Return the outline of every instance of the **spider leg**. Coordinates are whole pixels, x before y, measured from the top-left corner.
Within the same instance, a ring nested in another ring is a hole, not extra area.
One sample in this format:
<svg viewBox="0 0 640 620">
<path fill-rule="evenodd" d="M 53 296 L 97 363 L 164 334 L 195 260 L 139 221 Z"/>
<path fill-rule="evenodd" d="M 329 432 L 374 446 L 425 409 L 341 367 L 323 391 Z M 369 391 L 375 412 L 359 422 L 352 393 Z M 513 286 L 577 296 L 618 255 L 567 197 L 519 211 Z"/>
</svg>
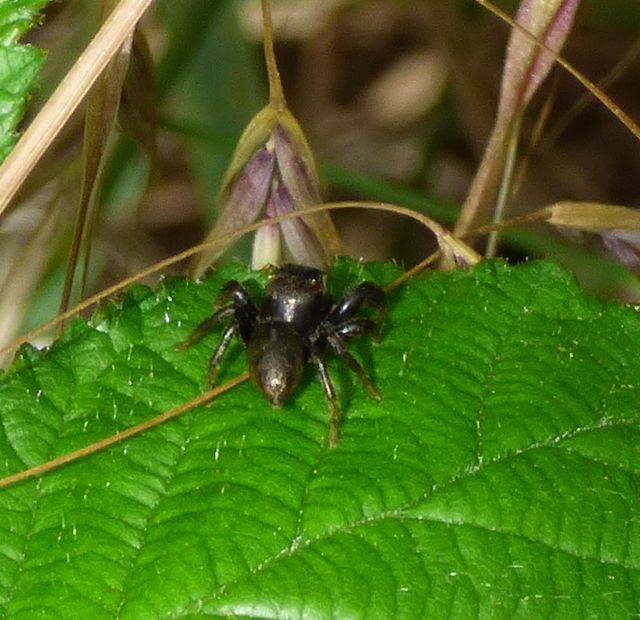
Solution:
<svg viewBox="0 0 640 620">
<path fill-rule="evenodd" d="M 381 338 L 380 329 L 379 325 L 373 320 L 356 318 L 344 322 L 332 327 L 332 331 L 340 336 L 344 340 L 350 340 L 361 335 L 369 335 L 377 342 L 379 342 Z"/>
<path fill-rule="evenodd" d="M 234 309 L 234 316 L 238 334 L 242 342 L 246 345 L 252 333 L 253 327 L 258 315 L 258 311 L 251 299 L 245 287 L 235 280 L 231 280 L 225 284 L 216 300 L 215 305 L 219 306 L 227 301 L 231 302 L 223 308 L 230 307 Z"/>
<path fill-rule="evenodd" d="M 177 346 L 177 350 L 183 350 L 190 347 L 201 339 L 214 328 L 217 323 L 233 317 L 241 339 L 245 345 L 251 334 L 252 328 L 258 313 L 246 290 L 238 281 L 233 280 L 226 283 L 215 300 L 214 306 L 219 308 L 214 314 L 197 325 L 192 334 Z M 220 307 L 223 303 L 230 300 L 230 303 Z"/>
<path fill-rule="evenodd" d="M 367 376 L 363 368 L 348 350 L 341 335 L 342 331 L 339 327 L 338 329 L 327 330 L 326 336 L 327 341 L 335 352 L 358 377 L 371 397 L 380 401 L 382 397 L 380 393 Z M 362 332 L 368 322 L 362 319 L 356 319 L 346 323 L 343 327 L 348 332 L 350 328 L 356 335 Z"/>
<path fill-rule="evenodd" d="M 371 282 L 362 282 L 357 286 L 347 291 L 343 298 L 333 309 L 329 315 L 328 320 L 332 325 L 337 325 L 354 317 L 361 307 L 366 306 L 373 308 L 379 312 L 380 318 L 384 315 L 386 308 L 386 299 L 384 291 L 377 285 Z"/>
<path fill-rule="evenodd" d="M 316 367 L 320 376 L 323 389 L 327 399 L 329 410 L 329 441 L 330 447 L 336 447 L 338 444 L 338 429 L 339 415 L 337 403 L 336 392 L 327 368 L 325 357 L 321 352 L 312 352 L 310 356 Z"/>
<path fill-rule="evenodd" d="M 231 305 L 228 305 L 214 313 L 214 314 L 200 323 L 189 336 L 176 347 L 179 350 L 185 350 L 200 340 L 212 330 L 215 325 L 219 322 L 235 315 L 235 306 Z"/>
<path fill-rule="evenodd" d="M 235 320 L 223 330 L 221 338 L 210 359 L 209 374 L 210 383 L 212 386 L 216 384 L 218 367 L 221 360 L 228 348 L 234 335 L 238 330 L 237 322 Z"/>
<path fill-rule="evenodd" d="M 238 281 L 232 280 L 225 284 L 215 301 L 214 306 L 218 307 L 225 302 L 230 302 L 220 308 L 212 315 L 199 324 L 187 339 L 178 345 L 178 349 L 183 350 L 189 347 L 204 337 L 219 322 L 231 319 L 230 323 L 224 328 L 220 339 L 210 359 L 209 376 L 211 384 L 216 385 L 218 367 L 232 340 L 236 333 L 245 346 L 251 336 L 258 313 L 246 290 Z"/>
<path fill-rule="evenodd" d="M 222 288 L 216 298 L 214 305 L 217 307 L 223 306 L 226 302 L 237 307 L 243 307 L 245 306 L 255 308 L 245 287 L 236 280 L 229 280 Z"/>
</svg>

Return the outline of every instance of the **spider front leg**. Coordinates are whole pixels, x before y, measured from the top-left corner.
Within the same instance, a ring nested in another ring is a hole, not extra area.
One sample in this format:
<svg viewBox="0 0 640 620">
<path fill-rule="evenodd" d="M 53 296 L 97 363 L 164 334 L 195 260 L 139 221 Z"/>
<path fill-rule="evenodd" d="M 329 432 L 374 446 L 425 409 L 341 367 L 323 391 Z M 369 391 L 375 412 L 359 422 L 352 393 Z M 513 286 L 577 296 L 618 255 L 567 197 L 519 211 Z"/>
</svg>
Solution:
<svg viewBox="0 0 640 620">
<path fill-rule="evenodd" d="M 327 341 L 332 348 L 358 377 L 371 397 L 377 400 L 381 400 L 381 395 L 377 388 L 373 385 L 360 364 L 347 349 L 345 342 L 361 335 L 366 334 L 372 336 L 378 342 L 381 337 L 381 330 L 380 326 L 386 312 L 386 297 L 384 291 L 377 285 L 371 282 L 363 282 L 354 288 L 348 291 L 342 299 L 331 312 L 323 326 Z M 377 321 L 367 318 L 356 318 L 357 313 L 364 307 L 369 307 L 377 311 Z"/>
<path fill-rule="evenodd" d="M 378 389 L 374 386 L 361 365 L 346 348 L 345 340 L 347 340 L 366 333 L 373 334 L 377 334 L 378 330 L 377 326 L 373 321 L 366 319 L 353 319 L 337 326 L 326 327 L 326 337 L 328 343 L 334 351 L 358 377 L 370 396 L 376 400 L 381 400 L 382 397 Z"/>
<path fill-rule="evenodd" d="M 356 316 L 359 310 L 364 307 L 369 307 L 378 311 L 378 320 L 381 322 L 386 312 L 386 296 L 382 288 L 371 282 L 362 282 L 357 286 L 347 291 L 344 296 L 333 309 L 328 318 L 329 322 L 335 325 L 343 323 Z"/>
<path fill-rule="evenodd" d="M 229 305 L 222 308 L 196 326 L 193 332 L 183 341 L 176 346 L 176 350 L 185 350 L 198 342 L 211 331 L 212 331 L 216 324 L 235 315 L 235 305 Z"/>
<path fill-rule="evenodd" d="M 371 397 L 377 400 L 381 400 L 381 395 L 377 388 L 373 385 L 360 364 L 351 354 L 346 347 L 345 341 L 360 335 L 377 332 L 377 324 L 372 320 L 355 318 L 336 326 L 327 323 L 321 324 L 311 337 L 311 350 L 310 357 L 317 368 L 329 407 L 329 442 L 331 447 L 337 447 L 338 441 L 339 412 L 337 401 L 336 392 L 326 364 L 325 343 L 337 354 L 358 377 Z"/>
<path fill-rule="evenodd" d="M 217 298 L 214 305 L 218 306 L 226 301 L 231 300 L 228 304 L 220 308 L 211 316 L 199 324 L 188 338 L 178 345 L 178 349 L 183 350 L 195 344 L 212 330 L 216 324 L 227 319 L 232 318 L 230 324 L 225 327 L 220 340 L 213 353 L 210 360 L 209 375 L 211 385 L 216 383 L 218 366 L 230 344 L 235 333 L 245 345 L 249 339 L 258 313 L 245 288 L 238 282 L 234 280 L 228 282 L 223 288 Z"/>
<path fill-rule="evenodd" d="M 311 358 L 317 368 L 329 407 L 329 443 L 332 448 L 338 446 L 338 430 L 339 414 L 338 410 L 336 392 L 327 368 L 326 363 L 325 355 L 319 351 L 311 352 Z"/>
<path fill-rule="evenodd" d="M 215 386 L 217 382 L 218 367 L 221 360 L 228 348 L 234 335 L 238 330 L 237 320 L 235 320 L 225 328 L 220 340 L 213 353 L 210 359 L 209 368 L 209 381 L 211 386 Z"/>
</svg>

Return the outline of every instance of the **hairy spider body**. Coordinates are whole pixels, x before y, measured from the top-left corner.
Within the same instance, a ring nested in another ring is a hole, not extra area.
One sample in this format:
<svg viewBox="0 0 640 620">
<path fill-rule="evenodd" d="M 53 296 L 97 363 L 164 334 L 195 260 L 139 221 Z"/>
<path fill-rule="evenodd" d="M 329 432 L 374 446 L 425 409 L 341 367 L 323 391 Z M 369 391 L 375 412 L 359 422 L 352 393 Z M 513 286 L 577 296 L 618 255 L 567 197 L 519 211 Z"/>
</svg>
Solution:
<svg viewBox="0 0 640 620">
<path fill-rule="evenodd" d="M 317 368 L 329 406 L 330 446 L 336 446 L 338 439 L 338 411 L 335 389 L 326 365 L 326 356 L 329 349 L 338 355 L 358 377 L 373 398 L 380 399 L 380 394 L 367 377 L 361 365 L 347 350 L 346 342 L 358 336 L 368 334 L 379 340 L 379 327 L 374 320 L 358 316 L 361 309 L 367 305 L 376 311 L 380 320 L 385 310 L 385 295 L 381 288 L 370 282 L 363 282 L 348 291 L 340 301 L 335 303 L 326 291 L 323 272 L 310 267 L 288 264 L 276 269 L 266 287 L 260 310 L 256 307 L 243 285 L 234 280 L 226 283 L 216 301 L 217 312 L 198 325 L 192 335 L 179 346 L 186 348 L 201 338 L 219 322 L 229 320 L 212 355 L 210 363 L 210 377 L 212 385 L 216 383 L 218 366 L 235 334 L 246 347 L 248 368 L 252 379 L 274 407 L 280 407 L 298 386 L 307 362 L 312 361 Z"/>
</svg>

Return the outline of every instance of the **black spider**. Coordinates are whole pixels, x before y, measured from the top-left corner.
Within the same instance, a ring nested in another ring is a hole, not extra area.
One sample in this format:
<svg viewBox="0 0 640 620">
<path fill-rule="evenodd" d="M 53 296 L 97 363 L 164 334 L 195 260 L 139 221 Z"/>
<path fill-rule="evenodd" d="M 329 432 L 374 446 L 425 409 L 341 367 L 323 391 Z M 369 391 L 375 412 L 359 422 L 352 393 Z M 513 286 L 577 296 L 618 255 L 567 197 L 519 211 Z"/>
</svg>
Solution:
<svg viewBox="0 0 640 620">
<path fill-rule="evenodd" d="M 280 407 L 298 385 L 307 361 L 311 360 L 317 368 L 329 406 L 330 446 L 336 446 L 338 441 L 338 413 L 335 389 L 327 369 L 326 356 L 329 349 L 341 357 L 361 381 L 371 397 L 381 399 L 380 393 L 367 377 L 361 365 L 346 348 L 346 341 L 367 333 L 379 341 L 380 333 L 377 321 L 357 316 L 363 306 L 370 306 L 377 314 L 378 322 L 383 318 L 386 304 L 384 291 L 374 283 L 364 282 L 349 290 L 339 302 L 335 303 L 326 291 L 323 272 L 310 267 L 288 264 L 276 269 L 266 287 L 260 311 L 253 303 L 246 290 L 238 281 L 232 280 L 225 284 L 215 304 L 219 309 L 210 317 L 197 326 L 193 333 L 178 348 L 187 348 L 200 339 L 219 322 L 230 319 L 211 358 L 210 365 L 210 383 L 215 384 L 219 364 L 235 333 L 246 347 L 248 365 L 251 377 L 274 407 Z"/>
</svg>

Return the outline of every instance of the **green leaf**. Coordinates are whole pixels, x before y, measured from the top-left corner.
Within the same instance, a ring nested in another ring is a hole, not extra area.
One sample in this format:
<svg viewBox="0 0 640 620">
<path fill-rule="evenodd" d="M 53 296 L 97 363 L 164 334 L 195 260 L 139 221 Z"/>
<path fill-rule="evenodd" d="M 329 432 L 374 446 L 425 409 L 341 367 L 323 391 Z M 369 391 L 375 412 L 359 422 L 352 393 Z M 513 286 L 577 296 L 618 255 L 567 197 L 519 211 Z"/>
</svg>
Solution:
<svg viewBox="0 0 640 620">
<path fill-rule="evenodd" d="M 46 5 L 48 0 L 0 0 L 0 163 L 6 158 L 16 141 L 16 127 L 24 115 L 27 105 L 29 94 L 34 85 L 45 56 L 43 51 L 30 45 L 18 45 L 17 40 L 39 20 L 38 12 Z"/>
<path fill-rule="evenodd" d="M 327 449 L 327 410 L 320 384 L 311 367 L 295 397 L 282 410 L 273 410 L 252 385 L 245 383 L 212 403 L 103 452 L 0 492 L 0 610 L 9 618 L 329 617 L 346 618 L 629 618 L 640 606 L 640 323 L 635 309 L 587 298 L 562 268 L 538 261 L 514 268 L 490 261 L 470 272 L 436 273 L 417 278 L 390 294 L 390 315 L 381 344 L 358 341 L 351 346 L 385 397 L 381 403 L 371 401 L 358 381 L 335 359 L 331 364 L 343 414 L 339 447 Z M 77 320 L 47 352 L 24 348 L 10 371 L 0 381 L 0 466 L 4 473 L 15 472 L 86 445 L 191 399 L 206 388 L 208 359 L 219 331 L 184 352 L 174 349 L 211 310 L 211 301 L 226 279 L 240 278 L 256 297 L 264 280 L 240 266 L 229 266 L 200 283 L 170 279 L 153 291 L 140 286 L 100 310 L 89 324 Z M 346 285 L 367 278 L 389 283 L 399 271 L 392 265 L 363 266 L 346 260 L 330 272 L 330 288 L 337 296 Z M 224 359 L 222 382 L 246 368 L 241 346 L 234 345 Z"/>
</svg>

